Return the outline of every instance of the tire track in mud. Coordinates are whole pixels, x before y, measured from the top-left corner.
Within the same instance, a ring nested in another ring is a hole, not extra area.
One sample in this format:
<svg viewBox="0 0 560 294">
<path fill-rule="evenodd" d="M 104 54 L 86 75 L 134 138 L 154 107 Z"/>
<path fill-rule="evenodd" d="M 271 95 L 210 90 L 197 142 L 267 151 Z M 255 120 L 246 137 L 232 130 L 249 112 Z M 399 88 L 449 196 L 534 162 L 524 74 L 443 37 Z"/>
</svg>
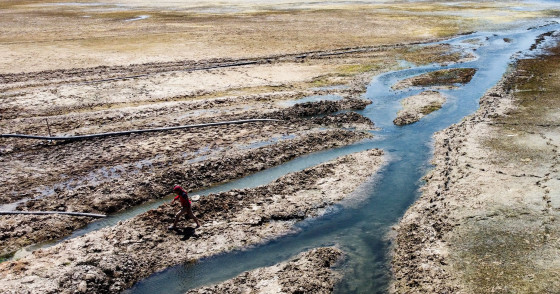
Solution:
<svg viewBox="0 0 560 294">
<path fill-rule="evenodd" d="M 291 232 L 294 223 L 305 218 L 321 214 L 324 208 L 347 197 L 362 183 L 371 177 L 385 162 L 382 150 L 372 150 L 351 154 L 317 166 L 284 176 L 270 184 L 250 189 L 234 190 L 204 197 L 193 204 L 195 213 L 203 222 L 203 227 L 197 230 L 187 227 L 183 220 L 178 231 L 170 231 L 166 228 L 172 221 L 176 208 L 166 204 L 111 227 L 102 229 L 64 242 L 48 249 L 40 250 L 21 260 L 0 264 L 0 276 L 4 290 L 16 293 L 30 292 L 51 293 L 110 293 L 119 292 L 151 274 L 170 266 L 261 243 Z"/>
<path fill-rule="evenodd" d="M 167 62 L 137 64 L 125 66 L 101 66 L 90 68 L 78 68 L 11 74 L 0 74 L 0 93 L 13 89 L 71 83 L 97 83 L 138 78 L 166 72 L 179 71 L 199 71 L 223 68 L 239 67 L 248 65 L 265 64 L 284 62 L 296 62 L 308 59 L 314 59 L 329 58 L 335 56 L 356 54 L 379 51 L 396 48 L 432 43 L 438 40 L 426 40 L 428 41 L 406 43 L 390 45 L 368 46 L 320 51 L 315 51 L 250 58 L 232 59 L 226 58 L 195 61 L 196 60 L 187 60 Z"/>
</svg>

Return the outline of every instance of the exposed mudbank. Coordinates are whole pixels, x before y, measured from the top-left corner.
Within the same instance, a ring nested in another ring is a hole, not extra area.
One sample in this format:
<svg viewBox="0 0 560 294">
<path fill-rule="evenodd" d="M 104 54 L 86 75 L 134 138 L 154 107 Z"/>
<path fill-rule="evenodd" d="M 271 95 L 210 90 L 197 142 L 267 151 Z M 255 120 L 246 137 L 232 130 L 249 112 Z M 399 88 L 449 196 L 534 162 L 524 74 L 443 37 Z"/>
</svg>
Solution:
<svg viewBox="0 0 560 294">
<path fill-rule="evenodd" d="M 469 82 L 477 71 L 473 68 L 456 68 L 454 69 L 447 69 L 439 70 L 431 72 L 407 79 L 401 81 L 396 84 L 392 87 L 394 90 L 398 90 L 410 87 L 440 87 L 447 88 L 452 87 L 456 84 L 465 84 Z"/>
<path fill-rule="evenodd" d="M 560 233 L 558 226 L 560 200 L 555 190 L 559 188 L 560 177 L 558 173 L 559 159 L 558 105 L 560 48 L 556 47 L 548 51 L 547 55 L 516 62 L 515 69 L 481 99 L 480 108 L 475 114 L 435 135 L 434 168 L 426 177 L 427 183 L 420 198 L 407 212 L 396 228 L 397 234 L 392 263 L 395 280 L 392 285 L 394 293 L 551 293 L 559 291 L 558 280 L 559 267 L 554 261 L 560 253 Z"/>
<path fill-rule="evenodd" d="M 343 254 L 339 249 L 332 247 L 321 247 L 300 254 L 291 260 L 269 267 L 261 268 L 244 273 L 234 278 L 219 284 L 200 288 L 188 291 L 189 294 L 232 293 L 332 293 L 335 284 L 341 278 L 340 274 L 335 272 L 330 268 L 342 258 Z"/>
<path fill-rule="evenodd" d="M 397 116 L 392 123 L 399 126 L 410 124 L 419 121 L 423 117 L 428 114 L 434 111 L 439 110 L 446 101 L 446 97 L 440 93 L 436 91 L 425 91 L 417 95 L 411 96 L 401 100 L 402 109 L 398 111 Z"/>
<path fill-rule="evenodd" d="M 0 275 L 4 289 L 16 293 L 40 291 L 56 293 L 91 292 L 100 293 L 117 292 L 129 287 L 137 281 L 167 267 L 220 253 L 261 243 L 293 231 L 293 224 L 300 220 L 321 214 L 324 208 L 347 197 L 362 183 L 368 180 L 382 165 L 384 161 L 382 150 L 374 149 L 348 155 L 302 171 L 286 175 L 270 184 L 250 189 L 237 190 L 209 195 L 192 204 L 195 213 L 203 222 L 202 228 L 194 230 L 182 219 L 178 230 L 170 231 L 167 227 L 171 224 L 177 208 L 166 204 L 110 228 L 106 228 L 69 240 L 50 248 L 39 250 L 20 260 L 0 264 Z"/>
</svg>

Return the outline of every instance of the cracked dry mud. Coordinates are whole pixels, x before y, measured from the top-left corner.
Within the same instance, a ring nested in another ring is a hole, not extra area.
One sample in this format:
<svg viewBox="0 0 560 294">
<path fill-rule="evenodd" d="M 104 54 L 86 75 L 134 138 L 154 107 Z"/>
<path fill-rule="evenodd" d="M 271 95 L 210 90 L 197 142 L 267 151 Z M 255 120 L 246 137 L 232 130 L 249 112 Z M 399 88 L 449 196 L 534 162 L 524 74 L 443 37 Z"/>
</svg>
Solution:
<svg viewBox="0 0 560 294">
<path fill-rule="evenodd" d="M 321 247 L 301 253 L 291 260 L 269 267 L 261 268 L 245 272 L 234 278 L 219 284 L 195 289 L 187 292 L 189 294 L 236 293 L 279 293 L 314 293 L 321 294 L 332 293 L 335 283 L 341 279 L 341 275 L 330 268 L 343 258 L 343 252 L 334 247 Z"/>
<path fill-rule="evenodd" d="M 556 293 L 560 291 L 560 267 L 557 263 L 560 245 L 560 232 L 558 224 L 560 213 L 560 191 L 559 156 L 560 134 L 558 130 L 559 84 L 560 46 L 544 55 L 516 62 L 515 69 L 481 99 L 479 110 L 459 123 L 435 135 L 434 168 L 426 177 L 427 183 L 420 198 L 407 212 L 396 228 L 397 234 L 392 263 L 394 275 L 392 291 L 396 293 Z"/>
<path fill-rule="evenodd" d="M 276 237 L 290 233 L 294 223 L 305 218 L 320 215 L 325 208 L 351 195 L 358 186 L 372 177 L 385 161 L 381 150 L 374 149 L 351 154 L 305 170 L 287 175 L 267 185 L 250 189 L 234 190 L 206 196 L 193 203 L 193 209 L 204 225 L 195 231 L 183 219 L 177 231 L 171 231 L 167 228 L 172 221 L 176 207 L 166 204 L 111 227 L 102 229 L 64 242 L 48 249 L 39 250 L 20 260 L 0 263 L 0 276 L 4 290 L 19 293 L 29 292 L 62 293 L 88 292 L 101 293 L 117 292 L 129 287 L 137 281 L 155 272 L 177 264 L 195 260 L 216 254 L 261 243 Z"/>
</svg>

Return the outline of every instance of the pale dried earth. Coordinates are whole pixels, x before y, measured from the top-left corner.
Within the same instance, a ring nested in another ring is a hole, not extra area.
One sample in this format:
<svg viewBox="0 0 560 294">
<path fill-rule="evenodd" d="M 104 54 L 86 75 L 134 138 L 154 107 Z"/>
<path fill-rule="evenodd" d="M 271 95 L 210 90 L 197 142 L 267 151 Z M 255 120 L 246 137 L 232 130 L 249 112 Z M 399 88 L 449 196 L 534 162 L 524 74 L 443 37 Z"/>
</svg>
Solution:
<svg viewBox="0 0 560 294">
<path fill-rule="evenodd" d="M 186 292 L 192 294 L 197 293 L 201 294 L 220 293 L 321 293 L 332 293 L 334 286 L 340 279 L 341 275 L 330 268 L 341 260 L 344 254 L 340 250 L 334 247 L 322 247 L 301 253 L 291 260 L 269 267 L 261 268 L 247 272 L 245 272 L 234 278 L 218 284 L 195 289 Z"/>
<path fill-rule="evenodd" d="M 507 1 L 485 1 L 457 2 L 452 5 L 436 1 L 415 2 L 413 6 L 407 1 L 374 1 L 367 3 L 360 1 L 307 1 L 303 3 L 276 1 L 237 1 L 203 2 L 126 0 L 97 2 L 93 1 L 70 2 L 29 0 L 21 1 L 1 0 L 0 5 L 1 13 L 0 28 L 0 72 L 9 73 L 105 66 L 168 62 L 172 61 L 259 57 L 260 56 L 354 47 L 415 42 L 450 36 L 482 27 L 503 26 L 513 21 L 543 16 L 542 12 L 530 10 L 533 4 Z"/>
<path fill-rule="evenodd" d="M 428 114 L 441 108 L 446 101 L 446 97 L 442 94 L 436 91 L 428 90 L 430 91 L 424 91 L 417 95 L 410 96 L 402 100 L 401 101 L 402 108 L 397 112 L 397 116 L 392 123 L 399 126 L 410 124 L 419 121 L 420 119 Z"/>
<path fill-rule="evenodd" d="M 142 278 L 173 265 L 184 263 L 228 251 L 245 248 L 293 232 L 295 223 L 303 219 L 324 214 L 325 208 L 350 196 L 362 184 L 370 180 L 386 161 L 382 150 L 373 149 L 350 154 L 302 171 L 286 175 L 267 185 L 249 189 L 234 190 L 206 196 L 193 203 L 193 209 L 204 224 L 196 231 L 183 220 L 177 230 L 168 230 L 176 207 L 166 204 L 111 227 L 104 228 L 61 243 L 53 247 L 39 250 L 17 261 L 8 261 L 0 264 L 0 275 L 3 291 L 18 293 L 114 293 L 129 287 Z"/>
<path fill-rule="evenodd" d="M 459 123 L 435 134 L 434 169 L 426 177 L 427 183 L 420 198 L 407 212 L 396 228 L 397 235 L 392 261 L 395 280 L 392 285 L 393 293 L 558 293 L 560 289 L 560 267 L 558 261 L 560 242 L 559 220 L 560 200 L 559 147 L 560 143 L 559 120 L 560 87 L 559 81 L 560 47 L 555 47 L 545 55 L 526 60 L 518 61 L 511 73 L 481 99 L 479 110 Z"/>
</svg>

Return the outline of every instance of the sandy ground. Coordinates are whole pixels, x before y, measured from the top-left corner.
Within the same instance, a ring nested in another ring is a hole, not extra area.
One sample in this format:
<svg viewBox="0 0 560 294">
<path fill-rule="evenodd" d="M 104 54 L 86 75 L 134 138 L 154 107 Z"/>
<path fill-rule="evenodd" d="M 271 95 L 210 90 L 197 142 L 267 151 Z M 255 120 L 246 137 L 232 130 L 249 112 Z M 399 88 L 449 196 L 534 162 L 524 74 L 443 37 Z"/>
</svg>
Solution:
<svg viewBox="0 0 560 294">
<path fill-rule="evenodd" d="M 303 171 L 286 175 L 270 184 L 251 189 L 237 190 L 206 196 L 193 204 L 194 213 L 203 221 L 203 227 L 195 230 L 184 221 L 179 226 L 178 230 L 169 230 L 176 207 L 166 204 L 112 227 L 103 229 L 69 240 L 50 248 L 36 251 L 31 255 L 19 260 L 0 264 L 0 277 L 4 291 L 19 293 L 31 292 L 44 293 L 58 293 L 93 292 L 97 293 L 116 292 L 129 287 L 135 282 L 169 266 L 260 243 L 291 232 L 296 221 L 322 214 L 325 208 L 351 195 L 354 190 L 372 177 L 385 161 L 382 150 L 374 149 L 351 154 Z"/>
<path fill-rule="evenodd" d="M 558 228 L 560 196 L 559 191 L 560 176 L 558 172 L 560 135 L 557 127 L 559 120 L 558 104 L 560 48 L 553 48 L 548 55 L 518 62 L 514 71 L 481 99 L 480 109 L 473 115 L 435 135 L 434 168 L 426 177 L 427 183 L 420 198 L 407 212 L 398 226 L 393 261 L 395 279 L 392 290 L 396 293 L 556 293 L 560 291 L 560 267 L 558 263 L 560 232 Z"/>
<path fill-rule="evenodd" d="M 428 114 L 441 108 L 446 101 L 446 97 L 440 93 L 436 91 L 425 91 L 419 94 L 411 96 L 401 100 L 402 109 L 397 112 L 397 116 L 394 120 L 393 123 L 400 126 L 410 124 L 419 121 L 423 117 Z"/>
<path fill-rule="evenodd" d="M 332 247 L 323 247 L 314 249 L 300 254 L 291 260 L 269 267 L 261 268 L 248 272 L 246 272 L 234 278 L 219 284 L 200 288 L 189 291 L 187 293 L 197 293 L 201 294 L 218 293 L 311 293 L 332 293 L 335 283 L 342 277 L 330 268 L 338 261 L 342 258 L 343 253 L 339 249 Z"/>
</svg>

